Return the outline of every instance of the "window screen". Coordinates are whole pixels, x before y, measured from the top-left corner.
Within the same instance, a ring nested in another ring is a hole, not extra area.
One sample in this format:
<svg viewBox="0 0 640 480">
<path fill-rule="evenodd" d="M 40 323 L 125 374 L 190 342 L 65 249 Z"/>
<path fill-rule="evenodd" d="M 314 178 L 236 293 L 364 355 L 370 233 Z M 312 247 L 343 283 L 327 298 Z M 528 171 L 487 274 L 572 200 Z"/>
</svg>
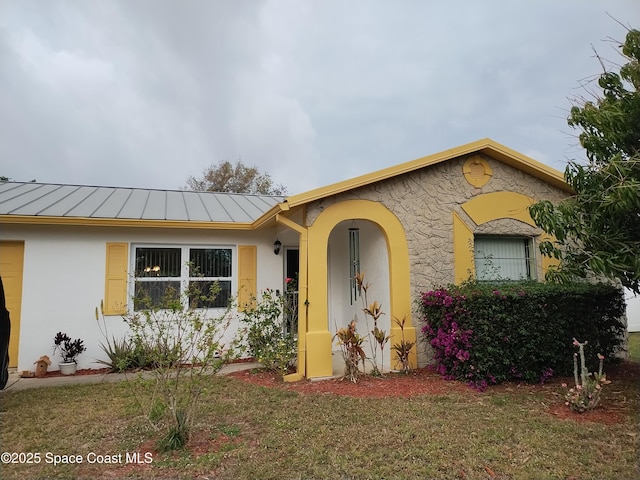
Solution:
<svg viewBox="0 0 640 480">
<path fill-rule="evenodd" d="M 134 309 L 155 308 L 166 306 L 168 302 L 182 297 L 193 308 L 222 308 L 227 306 L 231 297 L 232 285 L 232 248 L 193 248 L 182 246 L 180 247 L 136 247 L 134 253 L 135 263 L 134 268 L 135 276 Z M 212 287 L 218 293 L 212 298 Z"/>
<path fill-rule="evenodd" d="M 478 280 L 524 280 L 535 279 L 533 251 L 531 238 L 515 237 L 481 236 L 476 236 L 474 244 L 474 249 L 476 276 Z"/>
</svg>

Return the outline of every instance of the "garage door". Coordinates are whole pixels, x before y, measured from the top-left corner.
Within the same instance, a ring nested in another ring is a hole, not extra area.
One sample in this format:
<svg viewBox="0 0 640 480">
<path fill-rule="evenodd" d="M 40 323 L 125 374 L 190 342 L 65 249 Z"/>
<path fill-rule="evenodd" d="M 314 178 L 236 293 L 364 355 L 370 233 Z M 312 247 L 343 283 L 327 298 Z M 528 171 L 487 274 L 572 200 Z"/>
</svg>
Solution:
<svg viewBox="0 0 640 480">
<path fill-rule="evenodd" d="M 17 367 L 21 311 L 23 274 L 24 242 L 14 241 L 0 241 L 0 276 L 2 277 L 6 300 L 6 308 L 10 312 L 11 326 L 11 335 L 9 347 L 9 354 L 10 358 L 9 367 Z"/>
</svg>

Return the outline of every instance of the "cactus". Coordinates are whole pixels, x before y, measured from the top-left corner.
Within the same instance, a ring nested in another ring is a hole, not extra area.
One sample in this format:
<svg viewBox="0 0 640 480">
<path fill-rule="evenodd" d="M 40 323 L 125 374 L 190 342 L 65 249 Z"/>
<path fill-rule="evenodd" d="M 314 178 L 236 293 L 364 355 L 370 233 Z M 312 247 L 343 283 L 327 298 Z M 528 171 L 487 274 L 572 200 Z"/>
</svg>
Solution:
<svg viewBox="0 0 640 480">
<path fill-rule="evenodd" d="M 572 344 L 580 349 L 573 355 L 574 367 L 574 377 L 575 387 L 569 389 L 565 397 L 565 405 L 569 406 L 572 410 L 581 413 L 594 409 L 600 402 L 603 385 L 611 383 L 603 372 L 603 364 L 604 356 L 598 353 L 599 365 L 598 373 L 589 373 L 585 361 L 584 347 L 588 342 L 581 343 L 574 338 Z M 578 365 L 578 356 L 580 359 L 580 368 Z"/>
</svg>

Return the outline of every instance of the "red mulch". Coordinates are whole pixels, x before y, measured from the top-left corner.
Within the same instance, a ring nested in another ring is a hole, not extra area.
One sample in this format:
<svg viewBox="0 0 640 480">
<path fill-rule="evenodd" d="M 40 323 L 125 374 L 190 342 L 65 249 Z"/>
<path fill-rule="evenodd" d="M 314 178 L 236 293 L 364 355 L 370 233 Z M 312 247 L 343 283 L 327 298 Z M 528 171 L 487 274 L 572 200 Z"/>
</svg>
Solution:
<svg viewBox="0 0 640 480">
<path fill-rule="evenodd" d="M 579 422 L 594 422 L 606 424 L 622 423 L 633 408 L 624 392 L 617 396 L 616 391 L 640 383 L 640 363 L 624 362 L 619 365 L 611 366 L 607 376 L 613 383 L 607 387 L 609 394 L 597 408 L 589 412 L 575 413 L 564 403 L 562 382 L 571 383 L 574 379 L 556 378 L 544 385 L 535 385 L 508 383 L 490 387 L 483 394 L 460 382 L 444 379 L 429 367 L 417 369 L 406 375 L 396 373 L 388 374 L 383 378 L 367 376 L 362 376 L 357 384 L 345 379 L 333 379 L 285 383 L 275 374 L 264 370 L 255 372 L 248 370 L 231 373 L 230 376 L 252 384 L 273 388 L 279 388 L 304 394 L 314 393 L 339 395 L 360 398 L 405 397 L 429 394 L 436 395 L 451 393 L 461 393 L 471 395 L 481 395 L 502 392 L 507 393 L 519 391 L 523 392 L 545 392 L 550 398 L 548 413 L 562 419 L 568 419 Z"/>
<path fill-rule="evenodd" d="M 263 370 L 257 372 L 248 370 L 231 373 L 229 376 L 254 384 L 266 387 L 280 388 L 306 394 L 311 393 L 332 394 L 344 396 L 363 398 L 408 397 L 425 394 L 439 395 L 454 392 L 474 392 L 469 387 L 459 382 L 445 380 L 430 368 L 426 367 L 414 370 L 407 375 L 398 373 L 387 374 L 383 377 L 362 376 L 356 384 L 345 378 L 308 381 L 304 380 L 296 382 L 285 383 L 276 374 Z"/>
<path fill-rule="evenodd" d="M 75 375 L 89 375 L 106 374 L 110 372 L 110 368 L 103 368 L 99 369 L 77 369 Z M 67 376 L 61 374 L 59 369 L 52 371 L 47 371 L 44 378 L 56 377 Z"/>
</svg>

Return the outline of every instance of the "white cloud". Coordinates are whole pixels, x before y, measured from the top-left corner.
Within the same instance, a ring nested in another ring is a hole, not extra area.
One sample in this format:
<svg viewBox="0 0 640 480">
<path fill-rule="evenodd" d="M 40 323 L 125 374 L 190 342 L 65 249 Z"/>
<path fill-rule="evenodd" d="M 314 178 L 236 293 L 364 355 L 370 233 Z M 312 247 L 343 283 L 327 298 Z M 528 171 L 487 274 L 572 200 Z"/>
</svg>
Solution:
<svg viewBox="0 0 640 480">
<path fill-rule="evenodd" d="M 229 2 L 165 1 L 42 2 L 9 0 L 0 21 L 0 175 L 54 182 L 178 188 L 212 162 L 240 159 L 267 172 L 294 193 L 449 148 L 487 136 L 562 170 L 565 160 L 578 154 L 563 116 L 578 80 L 599 71 L 589 44 L 611 48 L 598 42 L 608 35 L 621 38 L 625 33 L 597 3 L 544 1 L 526 4 L 502 1 L 487 3 L 406 1 L 400 6 L 380 0 L 240 1 Z M 605 7 L 622 22 L 639 12 L 635 1 L 615 0 Z"/>
</svg>

